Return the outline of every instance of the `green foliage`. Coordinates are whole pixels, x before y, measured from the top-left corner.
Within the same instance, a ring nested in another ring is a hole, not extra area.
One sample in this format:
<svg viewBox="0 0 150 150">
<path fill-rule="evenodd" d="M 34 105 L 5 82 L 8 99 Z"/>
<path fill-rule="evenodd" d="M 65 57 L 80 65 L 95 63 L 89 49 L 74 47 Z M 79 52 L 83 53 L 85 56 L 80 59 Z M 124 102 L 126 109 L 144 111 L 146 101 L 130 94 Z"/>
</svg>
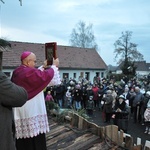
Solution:
<svg viewBox="0 0 150 150">
<path fill-rule="evenodd" d="M 69 111 L 71 110 L 68 109 L 60 109 L 58 110 L 57 121 L 59 123 L 63 123 L 65 120 L 65 116 L 67 116 Z"/>
<path fill-rule="evenodd" d="M 50 101 L 46 101 L 46 106 L 47 110 L 54 110 L 52 109 L 58 110 L 59 108 L 58 104 L 54 102 Z"/>
<path fill-rule="evenodd" d="M 75 111 L 76 113 L 86 119 L 89 119 L 89 117 L 86 113 L 86 111 L 83 107 L 83 109 L 81 109 L 77 111 Z"/>
<path fill-rule="evenodd" d="M 136 68 L 137 68 L 134 64 L 134 62 L 125 61 L 122 67 L 121 68 L 122 71 L 124 75 L 130 75 L 135 76 L 136 72 Z"/>
<path fill-rule="evenodd" d="M 65 115 L 66 117 L 67 115 L 72 113 L 73 115 L 75 113 L 82 117 L 86 119 L 89 119 L 89 117 L 86 113 L 86 110 L 85 109 L 75 110 L 74 108 L 70 109 L 61 109 L 59 108 L 55 111 L 57 111 L 57 114 L 56 119 L 58 123 L 64 123 L 65 119 Z"/>
<path fill-rule="evenodd" d="M 126 76 L 130 79 L 136 77 L 134 75 L 130 75 L 120 74 L 112 74 L 110 78 L 113 77 L 114 78 L 116 82 L 120 82 L 121 78 L 122 80 L 124 76 Z"/>
</svg>

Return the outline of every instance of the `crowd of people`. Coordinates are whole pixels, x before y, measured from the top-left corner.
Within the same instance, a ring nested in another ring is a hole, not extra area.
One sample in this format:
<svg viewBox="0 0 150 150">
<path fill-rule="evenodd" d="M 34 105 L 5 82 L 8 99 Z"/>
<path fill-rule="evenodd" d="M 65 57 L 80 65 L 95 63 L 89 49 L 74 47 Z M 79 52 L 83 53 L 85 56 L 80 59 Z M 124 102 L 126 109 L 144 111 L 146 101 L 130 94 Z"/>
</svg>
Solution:
<svg viewBox="0 0 150 150">
<path fill-rule="evenodd" d="M 116 82 L 114 78 L 110 79 L 103 78 L 103 79 L 98 78 L 97 80 L 94 76 L 93 83 L 89 81 L 84 78 L 80 78 L 79 80 L 71 79 L 66 83 L 66 79 L 63 79 L 60 85 L 54 86 L 48 86 L 45 90 L 45 98 L 48 91 L 50 91 L 55 103 L 57 103 L 60 108 L 72 108 L 77 110 L 85 109 L 91 118 L 93 113 L 96 108 L 102 111 L 103 117 L 104 122 L 108 122 L 108 123 L 112 120 L 115 125 L 116 125 L 125 132 L 127 132 L 128 122 L 132 116 L 134 123 L 139 123 L 146 126 L 145 133 L 150 134 L 150 114 L 148 110 L 150 109 L 150 83 L 148 77 L 141 81 L 134 78 L 128 79 L 127 77 L 123 77 L 119 82 Z"/>
<path fill-rule="evenodd" d="M 0 99 L 1 103 L 0 107 L 1 115 L 0 133 L 4 136 L 0 141 L 0 145 L 2 150 L 6 149 L 11 150 L 46 150 L 46 138 L 45 134 L 49 131 L 49 124 L 47 114 L 49 115 L 49 110 L 51 106 L 55 106 L 54 104 L 61 108 L 65 108 L 74 109 L 78 111 L 84 109 L 90 117 L 93 117 L 94 110 L 99 109 L 102 113 L 104 122 L 109 122 L 113 119 L 113 123 L 125 132 L 127 132 L 128 122 L 130 117 L 133 117 L 134 123 L 141 123 L 141 125 L 145 125 L 145 133 L 150 135 L 150 81 L 149 77 L 142 81 L 140 81 L 135 78 L 129 79 L 125 77 L 119 82 L 115 82 L 115 78 L 109 79 L 104 78 L 100 80 L 100 77 L 94 76 L 93 82 L 81 77 L 77 80 L 73 79 L 68 80 L 65 77 L 61 82 L 58 67 L 59 63 L 59 59 L 53 59 L 53 63 L 51 66 L 47 66 L 47 61 L 44 61 L 44 64 L 38 68 L 35 68 L 36 60 L 36 55 L 32 52 L 26 51 L 21 54 L 21 65 L 13 71 L 11 81 L 5 74 L 0 71 Z"/>
</svg>

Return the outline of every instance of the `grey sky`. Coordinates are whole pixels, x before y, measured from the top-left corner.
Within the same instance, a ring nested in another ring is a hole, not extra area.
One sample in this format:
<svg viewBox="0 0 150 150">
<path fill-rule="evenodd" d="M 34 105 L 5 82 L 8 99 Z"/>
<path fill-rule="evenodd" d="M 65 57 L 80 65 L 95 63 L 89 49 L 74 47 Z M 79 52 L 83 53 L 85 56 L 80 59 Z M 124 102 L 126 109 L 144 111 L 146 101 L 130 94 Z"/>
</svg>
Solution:
<svg viewBox="0 0 150 150">
<path fill-rule="evenodd" d="M 93 29 L 99 49 L 99 53 L 107 65 L 110 64 L 115 65 L 114 58 L 114 44 L 117 39 L 121 36 L 121 32 L 129 31 L 133 31 L 131 42 L 138 44 L 137 48 L 144 56 L 144 58 L 148 63 L 150 59 L 149 51 L 150 47 L 150 7 L 150 0 L 54 0 L 22 0 L 23 7 L 19 5 L 19 0 L 4 0 L 6 4 L 0 3 L 0 34 L 1 38 L 7 38 L 8 40 L 25 42 L 44 43 L 49 42 L 56 41 L 58 45 L 64 45 L 69 46 L 69 41 L 72 30 L 80 20 L 85 22 L 88 25 L 93 23 Z"/>
</svg>

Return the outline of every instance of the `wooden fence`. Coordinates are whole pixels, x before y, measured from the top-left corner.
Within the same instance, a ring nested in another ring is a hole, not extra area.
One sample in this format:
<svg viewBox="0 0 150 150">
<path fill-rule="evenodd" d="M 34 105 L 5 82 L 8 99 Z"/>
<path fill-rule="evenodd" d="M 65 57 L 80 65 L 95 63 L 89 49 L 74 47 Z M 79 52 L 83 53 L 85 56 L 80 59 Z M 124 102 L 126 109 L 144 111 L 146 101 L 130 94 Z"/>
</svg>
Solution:
<svg viewBox="0 0 150 150">
<path fill-rule="evenodd" d="M 110 125 L 104 126 L 103 127 L 99 126 L 94 123 L 90 122 L 86 119 L 80 116 L 76 113 L 71 113 L 73 112 L 69 113 L 63 118 L 70 123 L 72 127 L 76 127 L 82 130 L 89 130 L 94 134 L 99 136 L 99 137 L 107 142 L 113 142 L 113 143 L 122 147 L 129 150 L 150 150 L 150 141 L 145 141 L 145 145 L 143 146 L 142 146 L 140 138 L 137 138 L 137 143 L 133 143 L 133 137 L 131 135 L 127 134 L 126 134 L 121 130 L 122 131 L 118 131 L 118 126 L 114 125 Z M 52 111 L 50 112 L 58 116 L 57 112 L 58 111 Z"/>
</svg>

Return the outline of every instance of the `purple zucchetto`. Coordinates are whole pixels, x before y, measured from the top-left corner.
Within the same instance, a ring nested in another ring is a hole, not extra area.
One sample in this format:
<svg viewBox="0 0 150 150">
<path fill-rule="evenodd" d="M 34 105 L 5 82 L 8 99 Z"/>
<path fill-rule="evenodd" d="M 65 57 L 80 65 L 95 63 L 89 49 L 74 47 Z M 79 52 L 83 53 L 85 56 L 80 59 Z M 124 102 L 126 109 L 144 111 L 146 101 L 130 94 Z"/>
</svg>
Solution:
<svg viewBox="0 0 150 150">
<path fill-rule="evenodd" d="M 25 59 L 25 58 L 31 54 L 31 52 L 29 51 L 24 51 L 21 56 L 21 61 Z"/>
</svg>

